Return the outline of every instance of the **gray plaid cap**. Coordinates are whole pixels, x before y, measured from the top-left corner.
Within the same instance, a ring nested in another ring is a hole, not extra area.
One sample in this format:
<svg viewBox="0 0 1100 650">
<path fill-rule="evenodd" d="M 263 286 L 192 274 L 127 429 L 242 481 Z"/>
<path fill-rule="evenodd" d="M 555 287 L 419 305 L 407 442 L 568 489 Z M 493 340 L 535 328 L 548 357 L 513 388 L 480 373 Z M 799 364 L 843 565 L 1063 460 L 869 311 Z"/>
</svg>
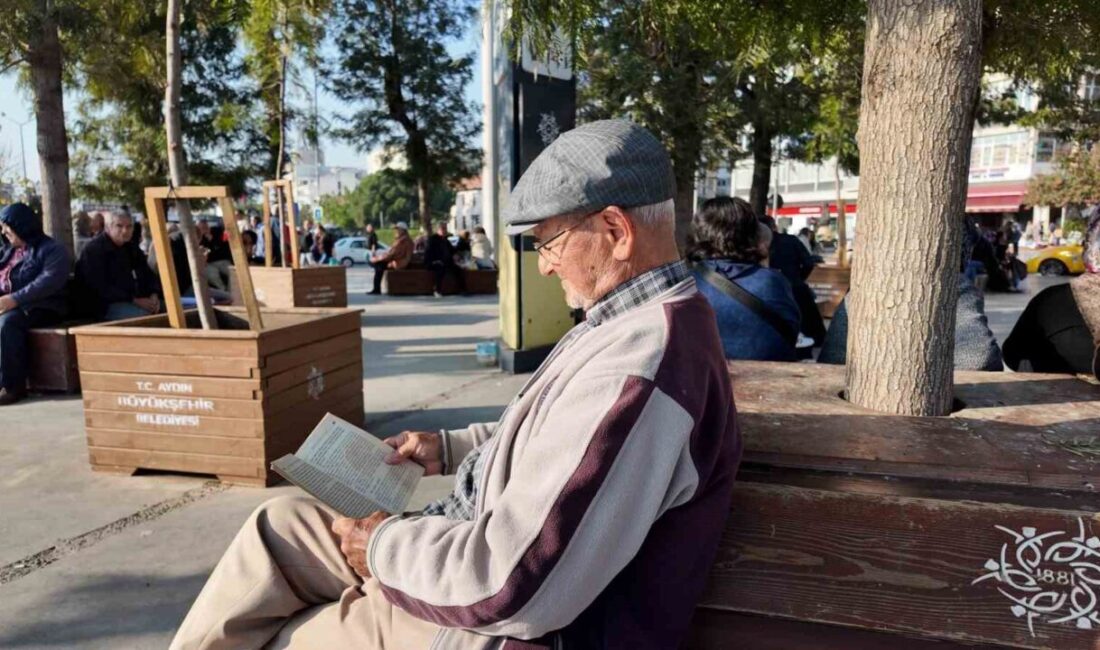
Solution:
<svg viewBox="0 0 1100 650">
<path fill-rule="evenodd" d="M 534 160 L 511 192 L 510 199 L 503 212 L 506 234 L 513 235 L 527 231 L 546 219 L 561 215 L 595 211 L 612 205 L 627 208 L 663 202 L 675 196 L 675 183 L 667 151 L 648 130 L 627 120 L 616 119 L 592 122 L 563 133 Z"/>
</svg>

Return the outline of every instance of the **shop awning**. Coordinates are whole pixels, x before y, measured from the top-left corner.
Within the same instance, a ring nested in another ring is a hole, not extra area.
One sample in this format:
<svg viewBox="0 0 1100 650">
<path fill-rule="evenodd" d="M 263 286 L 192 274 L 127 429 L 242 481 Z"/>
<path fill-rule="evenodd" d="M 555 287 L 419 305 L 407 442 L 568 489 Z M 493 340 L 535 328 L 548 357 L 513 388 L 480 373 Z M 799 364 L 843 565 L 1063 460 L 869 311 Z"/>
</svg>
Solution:
<svg viewBox="0 0 1100 650">
<path fill-rule="evenodd" d="M 1027 183 L 1003 183 L 990 185 L 971 185 L 968 191 L 966 207 L 966 212 L 1014 212 L 1018 211 L 1027 189 Z"/>
</svg>

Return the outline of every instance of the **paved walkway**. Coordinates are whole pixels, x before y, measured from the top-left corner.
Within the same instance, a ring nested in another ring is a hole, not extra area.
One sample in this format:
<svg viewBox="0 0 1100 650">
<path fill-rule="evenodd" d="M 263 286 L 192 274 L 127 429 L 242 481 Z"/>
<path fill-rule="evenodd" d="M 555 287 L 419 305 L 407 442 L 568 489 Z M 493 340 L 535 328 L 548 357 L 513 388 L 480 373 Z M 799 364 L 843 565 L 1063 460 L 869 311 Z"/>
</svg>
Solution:
<svg viewBox="0 0 1100 650">
<path fill-rule="evenodd" d="M 298 491 L 290 485 L 267 489 L 223 486 L 205 477 L 163 473 L 123 477 L 93 473 L 88 467 L 80 398 L 36 398 L 4 410 L 0 439 L 0 640 L 0 648 L 163 648 L 245 516 L 259 503 L 275 495 Z M 524 380 L 477 364 L 474 352 L 476 342 L 496 337 L 498 327 L 497 298 L 389 298 L 363 296 L 370 275 L 356 268 L 348 279 L 353 305 L 363 307 L 365 417 L 369 430 L 384 437 L 408 428 L 436 429 L 496 418 Z M 411 507 L 425 503 L 450 489 L 446 478 L 425 479 Z"/>
</svg>

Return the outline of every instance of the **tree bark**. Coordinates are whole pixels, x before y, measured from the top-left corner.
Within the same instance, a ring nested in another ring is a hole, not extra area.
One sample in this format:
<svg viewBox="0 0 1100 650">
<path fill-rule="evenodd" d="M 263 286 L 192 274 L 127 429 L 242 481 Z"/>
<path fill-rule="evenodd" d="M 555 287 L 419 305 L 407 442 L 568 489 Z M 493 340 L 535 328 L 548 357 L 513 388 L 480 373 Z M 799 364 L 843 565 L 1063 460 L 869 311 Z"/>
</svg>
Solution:
<svg viewBox="0 0 1100 650">
<path fill-rule="evenodd" d="M 838 266 L 843 268 L 848 266 L 846 219 L 845 205 L 842 195 L 839 157 L 834 166 L 834 177 L 837 196 L 837 209 L 838 213 L 837 236 Z"/>
<path fill-rule="evenodd" d="M 849 399 L 857 405 L 883 412 L 915 416 L 947 416 L 952 404 L 955 309 L 958 288 L 959 220 L 964 210 L 975 102 L 980 80 L 981 0 L 869 0 L 859 136 L 861 158 L 860 235 L 857 239 L 850 297 L 847 381 Z"/>
<path fill-rule="evenodd" d="M 284 52 L 281 58 L 280 65 L 279 98 L 278 121 L 279 125 L 278 142 L 278 150 L 276 162 L 275 179 L 282 180 L 284 160 L 286 148 L 285 140 L 286 126 L 286 91 L 287 69 L 287 57 Z"/>
<path fill-rule="evenodd" d="M 417 177 L 418 209 L 421 225 L 425 232 L 431 232 L 432 228 L 431 219 L 431 214 L 429 198 L 430 194 L 430 188 L 428 179 L 422 175 Z"/>
<path fill-rule="evenodd" d="M 62 50 L 53 2 L 42 1 L 43 18 L 42 31 L 31 47 L 27 57 L 31 74 L 42 192 L 43 225 L 46 233 L 64 246 L 71 256 L 74 251 L 72 238 L 68 143 L 64 112 L 62 81 Z"/>
<path fill-rule="evenodd" d="M 179 25 L 182 0 L 168 0 L 166 35 L 167 85 L 165 99 L 165 116 L 169 167 L 171 182 L 174 187 L 181 187 L 187 184 L 187 172 L 185 152 L 182 137 L 180 101 L 182 61 L 179 45 Z M 219 329 L 210 299 L 205 272 L 205 257 L 200 248 L 188 201 L 182 200 L 176 203 L 180 229 L 185 242 L 194 295 L 203 329 Z M 169 251 L 158 251 L 158 263 L 168 263 Z M 222 217 L 231 220 L 235 215 L 229 214 Z"/>
<path fill-rule="evenodd" d="M 761 216 L 766 214 L 769 189 L 773 150 L 771 136 L 767 128 L 760 124 L 754 124 L 752 138 L 753 171 L 749 203 L 755 213 Z"/>
</svg>

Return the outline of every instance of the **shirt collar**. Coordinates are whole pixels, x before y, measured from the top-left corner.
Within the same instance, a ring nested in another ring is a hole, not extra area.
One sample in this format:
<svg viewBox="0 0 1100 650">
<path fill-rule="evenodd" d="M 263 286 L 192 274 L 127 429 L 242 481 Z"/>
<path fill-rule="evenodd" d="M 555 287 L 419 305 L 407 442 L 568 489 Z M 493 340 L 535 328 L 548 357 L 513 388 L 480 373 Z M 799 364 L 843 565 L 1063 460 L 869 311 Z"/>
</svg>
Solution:
<svg viewBox="0 0 1100 650">
<path fill-rule="evenodd" d="M 592 327 L 596 327 L 605 322 L 647 302 L 690 277 L 690 271 L 685 261 L 677 260 L 657 267 L 632 278 L 614 288 L 590 309 L 586 313 L 586 323 Z"/>
</svg>

